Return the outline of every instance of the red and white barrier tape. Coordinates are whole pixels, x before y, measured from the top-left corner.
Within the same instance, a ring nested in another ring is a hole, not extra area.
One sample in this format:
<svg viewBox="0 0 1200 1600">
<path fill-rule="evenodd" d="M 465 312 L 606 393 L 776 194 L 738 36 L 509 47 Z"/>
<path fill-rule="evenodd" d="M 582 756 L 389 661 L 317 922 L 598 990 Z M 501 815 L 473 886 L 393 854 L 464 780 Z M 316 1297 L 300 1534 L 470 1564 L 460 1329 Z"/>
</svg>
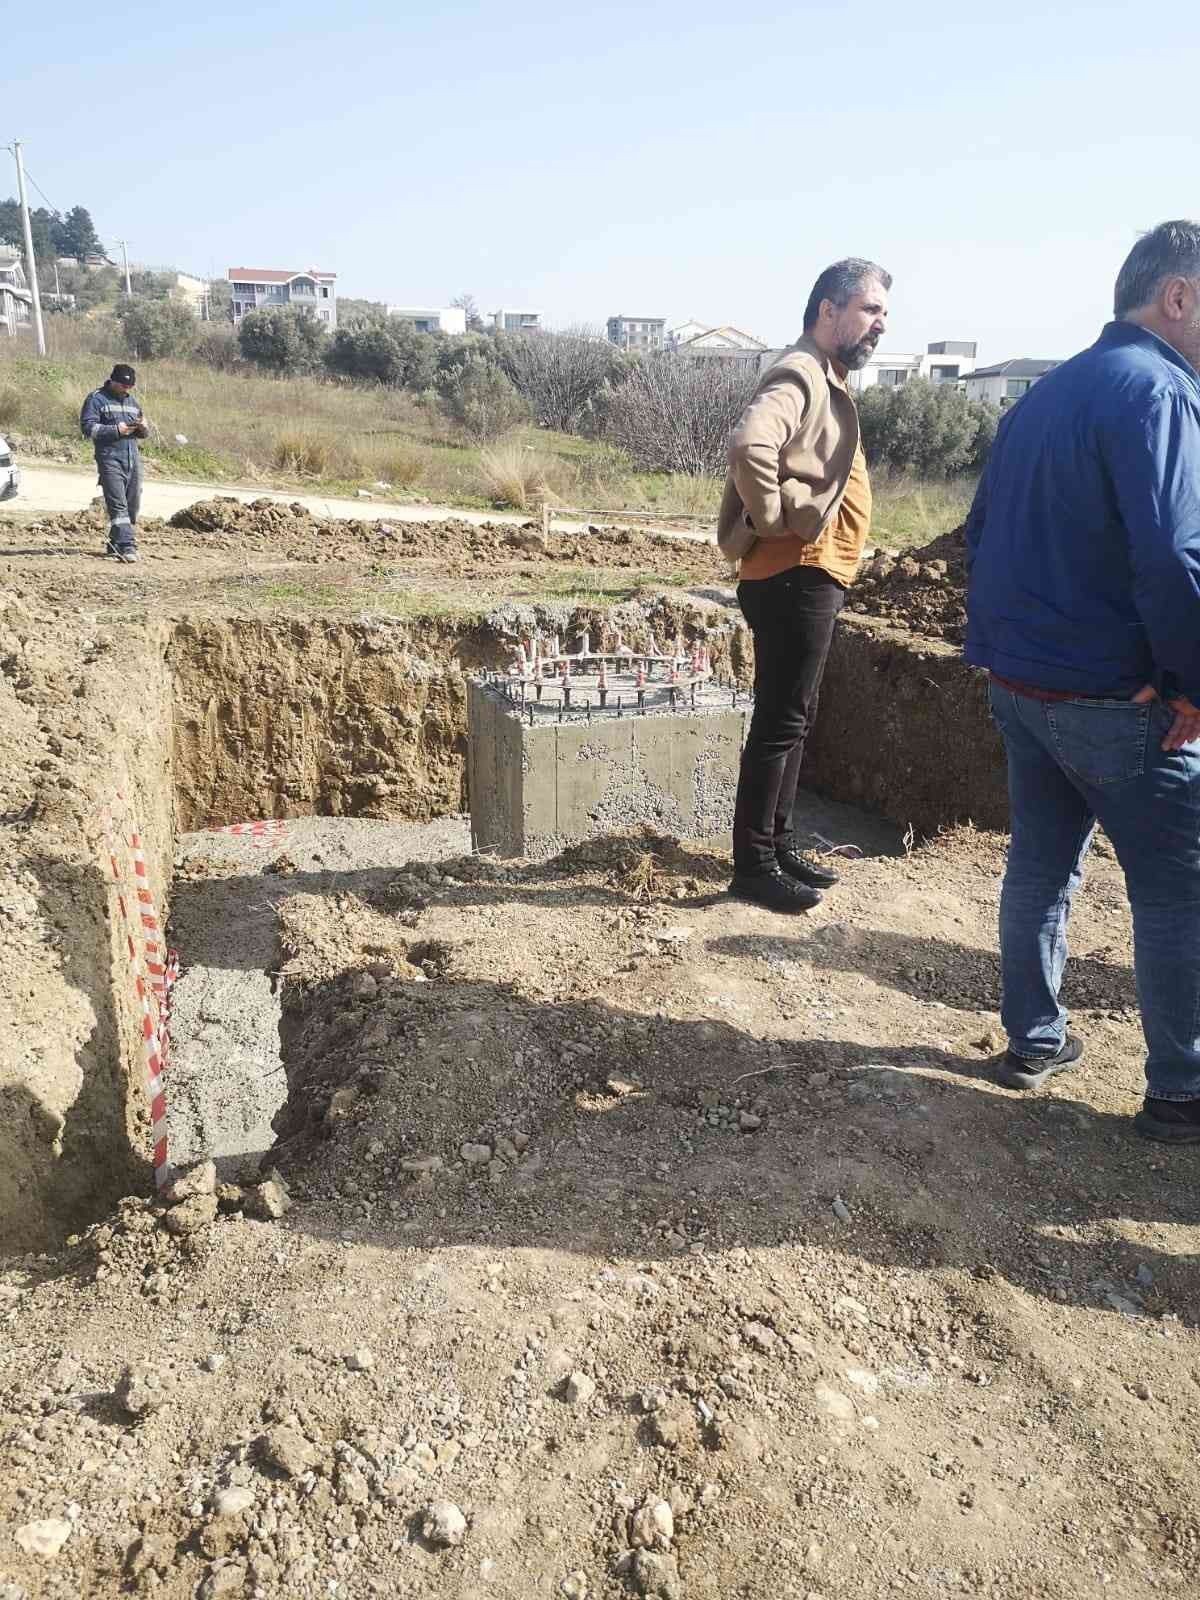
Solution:
<svg viewBox="0 0 1200 1600">
<path fill-rule="evenodd" d="M 209 832 L 239 838 L 248 838 L 253 848 L 258 848 L 283 841 L 288 835 L 288 819 L 262 819 L 254 821 L 211 828 Z"/>
<path fill-rule="evenodd" d="M 142 1014 L 142 1033 L 152 1130 L 155 1183 L 160 1191 L 171 1181 L 169 1158 L 164 1072 L 169 1045 L 169 995 L 179 969 L 177 952 L 164 950 L 161 927 L 151 891 L 140 835 L 135 824 L 128 836 L 132 857 L 144 962 L 154 1000 L 153 1013 L 146 980 L 138 970 L 138 955 L 133 936 L 133 922 L 122 886 L 123 880 L 117 857 L 113 817 L 106 812 L 102 818 L 107 838 L 107 848 L 125 934 L 127 956 Z M 117 798 L 124 806 L 125 796 L 117 791 Z"/>
</svg>

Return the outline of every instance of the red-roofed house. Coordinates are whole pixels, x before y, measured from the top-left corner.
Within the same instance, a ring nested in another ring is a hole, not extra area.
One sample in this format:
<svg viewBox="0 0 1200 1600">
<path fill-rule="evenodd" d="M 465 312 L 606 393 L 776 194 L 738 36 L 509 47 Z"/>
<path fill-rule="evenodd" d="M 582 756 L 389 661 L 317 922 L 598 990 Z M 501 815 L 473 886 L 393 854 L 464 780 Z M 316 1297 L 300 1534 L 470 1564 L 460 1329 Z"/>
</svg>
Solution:
<svg viewBox="0 0 1200 1600">
<path fill-rule="evenodd" d="M 293 306 L 310 312 L 331 330 L 337 325 L 335 273 L 308 269 L 301 271 L 231 267 L 226 274 L 231 285 L 233 316 L 235 324 L 249 311 L 266 307 Z"/>
</svg>

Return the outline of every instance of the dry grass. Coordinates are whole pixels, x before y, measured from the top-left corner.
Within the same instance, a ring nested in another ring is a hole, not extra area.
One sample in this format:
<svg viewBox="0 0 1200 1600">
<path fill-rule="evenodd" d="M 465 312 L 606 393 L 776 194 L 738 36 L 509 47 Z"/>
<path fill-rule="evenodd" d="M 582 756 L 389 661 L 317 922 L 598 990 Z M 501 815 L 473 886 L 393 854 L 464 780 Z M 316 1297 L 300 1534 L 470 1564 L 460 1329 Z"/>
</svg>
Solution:
<svg viewBox="0 0 1200 1600">
<path fill-rule="evenodd" d="M 272 454 L 272 463 L 280 470 L 291 475 L 304 475 L 320 477 L 328 473 L 334 457 L 334 447 L 330 441 L 314 434 L 301 432 L 284 432 L 277 437 Z"/>
<path fill-rule="evenodd" d="M 19 390 L 10 385 L 0 389 L 0 427 L 14 427 L 20 419 L 21 411 L 21 396 Z"/>
<path fill-rule="evenodd" d="M 970 507 L 975 488 L 975 479 L 958 479 L 945 482 L 926 482 L 909 477 L 880 474 L 872 482 L 873 497 L 872 542 L 880 546 L 901 549 L 921 546 L 962 523 Z"/>
<path fill-rule="evenodd" d="M 485 489 L 497 503 L 527 512 L 545 499 L 548 493 L 555 499 L 547 483 L 548 465 L 535 450 L 518 436 L 512 437 L 480 452 L 479 469 Z"/>
</svg>

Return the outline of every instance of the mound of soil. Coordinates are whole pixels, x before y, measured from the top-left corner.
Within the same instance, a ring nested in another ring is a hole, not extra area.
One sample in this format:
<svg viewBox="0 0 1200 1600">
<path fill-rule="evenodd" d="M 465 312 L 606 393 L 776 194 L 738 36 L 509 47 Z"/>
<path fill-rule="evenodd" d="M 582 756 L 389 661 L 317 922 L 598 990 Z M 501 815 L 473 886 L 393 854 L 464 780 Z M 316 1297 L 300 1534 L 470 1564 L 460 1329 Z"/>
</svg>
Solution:
<svg viewBox="0 0 1200 1600">
<path fill-rule="evenodd" d="M 849 610 L 878 617 L 923 636 L 959 645 L 964 640 L 966 620 L 966 579 L 964 530 L 961 526 L 902 556 L 879 555 L 867 566 L 852 590 Z"/>
<path fill-rule="evenodd" d="M 246 504 L 230 497 L 219 497 L 185 508 L 170 519 L 171 529 L 230 539 L 257 550 L 284 548 L 291 557 L 321 561 L 360 559 L 364 553 L 395 559 L 436 559 L 449 574 L 465 575 L 499 563 L 537 561 L 611 568 L 666 568 L 689 577 L 712 579 L 725 569 L 715 547 L 673 537 L 618 528 L 592 528 L 584 535 L 552 533 L 548 539 L 534 524 L 475 524 L 454 519 L 416 523 L 384 520 L 321 519 L 298 503 L 285 505 L 262 499 Z"/>
</svg>

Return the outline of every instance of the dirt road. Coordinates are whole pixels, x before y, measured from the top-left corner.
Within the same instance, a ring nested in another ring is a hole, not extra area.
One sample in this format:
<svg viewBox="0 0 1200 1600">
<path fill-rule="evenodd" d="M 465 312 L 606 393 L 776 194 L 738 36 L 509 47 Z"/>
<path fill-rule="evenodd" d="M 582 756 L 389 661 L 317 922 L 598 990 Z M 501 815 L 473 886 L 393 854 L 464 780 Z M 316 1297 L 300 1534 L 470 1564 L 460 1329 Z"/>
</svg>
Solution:
<svg viewBox="0 0 1200 1600">
<path fill-rule="evenodd" d="M 530 517 L 522 512 L 480 511 L 426 504 L 394 503 L 381 498 L 342 498 L 242 486 L 230 486 L 184 481 L 168 481 L 147 477 L 144 483 L 142 509 L 145 516 L 167 518 L 198 501 L 217 495 L 232 496 L 245 502 L 266 499 L 282 504 L 299 503 L 316 515 L 329 518 L 352 519 L 377 516 L 391 521 L 420 522 L 450 518 L 476 525 L 487 523 L 524 524 Z M 21 491 L 17 498 L 5 504 L 8 512 L 53 514 L 83 511 L 100 491 L 93 470 L 24 463 L 22 467 Z M 587 523 L 555 519 L 554 528 L 564 532 L 585 532 Z M 708 538 L 705 533 L 665 525 L 662 530 L 693 539 Z M 628 526 L 646 527 L 645 519 L 630 519 Z M 624 525 L 615 515 L 609 525 Z"/>
</svg>

